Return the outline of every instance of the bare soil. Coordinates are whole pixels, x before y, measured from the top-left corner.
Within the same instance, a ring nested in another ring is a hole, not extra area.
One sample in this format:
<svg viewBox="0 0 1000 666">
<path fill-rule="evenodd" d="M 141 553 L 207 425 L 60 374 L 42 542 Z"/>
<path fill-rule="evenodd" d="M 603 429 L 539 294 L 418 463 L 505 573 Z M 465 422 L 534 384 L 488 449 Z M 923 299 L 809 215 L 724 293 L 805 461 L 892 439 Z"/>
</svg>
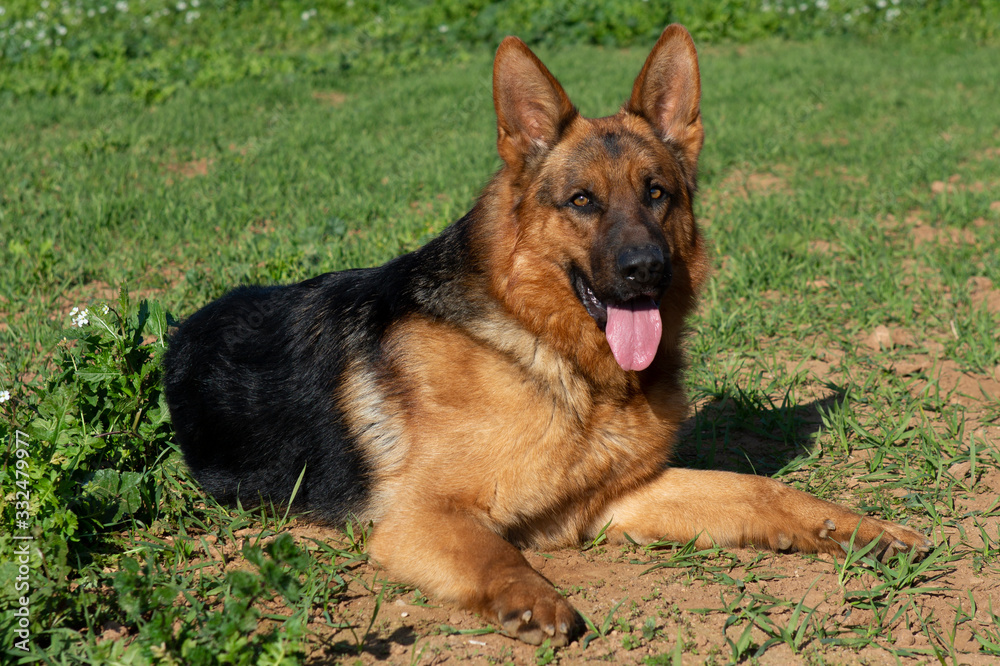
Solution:
<svg viewBox="0 0 1000 666">
<path fill-rule="evenodd" d="M 725 640 L 737 641 L 746 623 L 727 628 L 727 619 L 746 605 L 739 597 L 744 592 L 797 601 L 816 609 L 810 634 L 816 636 L 820 627 L 829 635 L 849 638 L 852 627 L 863 633 L 872 616 L 844 603 L 844 593 L 867 589 L 871 580 L 855 579 L 840 588 L 837 565 L 831 558 L 777 554 L 741 549 L 732 550 L 706 567 L 668 568 L 647 572 L 656 559 L 633 549 L 597 548 L 589 551 L 565 550 L 549 553 L 525 552 L 530 563 L 565 593 L 575 607 L 600 627 L 614 610 L 608 634 L 585 645 L 581 639 L 554 654 L 560 664 L 595 662 L 630 664 L 672 653 L 680 640 L 684 663 L 730 663 L 731 651 Z M 309 664 L 346 663 L 454 663 L 492 664 L 544 662 L 545 652 L 497 633 L 459 634 L 494 627 L 490 622 L 450 606 L 431 604 L 411 593 L 384 599 L 370 634 L 361 642 L 357 633 L 367 627 L 375 610 L 375 597 L 361 583 L 351 586 L 354 594 L 329 611 L 336 620 L 351 624 L 356 629 L 332 632 L 324 622 L 313 625 L 319 639 Z M 952 628 L 961 615 L 971 614 L 970 596 L 980 611 L 968 621 L 989 626 L 988 607 L 1000 608 L 1000 579 L 995 572 L 975 571 L 972 557 L 953 561 L 951 572 L 928 585 L 938 591 L 919 595 L 907 609 L 909 598 L 901 599 L 891 611 L 903 610 L 882 643 L 888 647 L 925 651 L 934 646 L 943 649 L 938 637 L 925 631 L 920 618 L 936 618 L 940 627 Z M 760 664 L 817 663 L 861 663 L 871 664 L 930 663 L 930 655 L 899 658 L 875 646 L 860 650 L 813 640 L 806 642 L 797 654 L 786 644 L 773 645 L 759 659 Z M 967 511 L 984 510 L 1000 491 L 1000 472 L 992 471 L 975 482 L 975 492 L 959 501 Z M 996 664 L 996 658 L 981 654 L 966 622 L 958 627 L 953 646 L 961 652 L 961 664 Z M 978 532 L 971 517 L 933 538 L 950 541 Z M 364 584 L 378 591 L 382 574 L 369 564 L 355 571 Z M 767 615 L 774 624 L 788 624 L 793 608 L 773 608 Z M 306 532 L 313 538 L 337 539 L 337 532 L 312 528 Z M 753 643 L 761 646 L 769 636 L 756 628 L 752 630 Z M 650 619 L 655 625 L 652 640 L 643 637 L 642 627 Z M 978 521 L 995 534 L 998 517 Z M 711 580 L 721 573 L 741 583 L 723 584 Z"/>
</svg>

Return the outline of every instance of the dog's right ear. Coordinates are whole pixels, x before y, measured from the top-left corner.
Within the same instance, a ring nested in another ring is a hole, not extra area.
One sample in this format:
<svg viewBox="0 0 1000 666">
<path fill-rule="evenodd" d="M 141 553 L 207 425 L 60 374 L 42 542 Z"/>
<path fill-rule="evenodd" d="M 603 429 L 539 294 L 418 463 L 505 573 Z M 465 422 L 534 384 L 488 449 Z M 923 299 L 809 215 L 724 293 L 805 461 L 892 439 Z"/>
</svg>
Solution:
<svg viewBox="0 0 1000 666">
<path fill-rule="evenodd" d="M 497 145 L 500 156 L 511 169 L 520 170 L 529 159 L 550 149 L 577 113 L 562 87 L 549 71 L 519 38 L 508 36 L 499 46 L 494 62 L 493 93 L 498 125 Z"/>
</svg>

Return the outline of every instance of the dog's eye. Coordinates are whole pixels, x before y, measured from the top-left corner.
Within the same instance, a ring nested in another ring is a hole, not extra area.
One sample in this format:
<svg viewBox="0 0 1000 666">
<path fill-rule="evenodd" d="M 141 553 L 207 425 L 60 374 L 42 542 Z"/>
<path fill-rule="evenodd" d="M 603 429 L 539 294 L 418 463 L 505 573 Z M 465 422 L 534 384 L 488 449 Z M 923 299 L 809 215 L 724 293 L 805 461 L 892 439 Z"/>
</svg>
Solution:
<svg viewBox="0 0 1000 666">
<path fill-rule="evenodd" d="M 665 197 L 666 195 L 665 191 L 660 186 L 654 185 L 649 188 L 649 195 L 652 200 L 659 200 Z"/>
<path fill-rule="evenodd" d="M 590 204 L 591 202 L 590 198 L 584 194 L 578 192 L 571 200 L 572 204 L 577 207 L 584 207 Z"/>
</svg>

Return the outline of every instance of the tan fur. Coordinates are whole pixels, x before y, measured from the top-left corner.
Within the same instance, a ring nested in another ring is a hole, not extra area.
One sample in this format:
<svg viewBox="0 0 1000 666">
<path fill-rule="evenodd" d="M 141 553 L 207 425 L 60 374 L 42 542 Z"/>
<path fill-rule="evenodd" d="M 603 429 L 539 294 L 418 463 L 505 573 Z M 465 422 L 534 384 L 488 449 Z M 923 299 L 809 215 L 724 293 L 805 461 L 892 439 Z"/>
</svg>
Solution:
<svg viewBox="0 0 1000 666">
<path fill-rule="evenodd" d="M 668 467 L 672 446 L 688 408 L 681 386 L 683 325 L 709 272 L 708 254 L 692 214 L 695 168 L 703 140 L 697 60 L 689 35 L 677 25 L 666 30 L 637 78 L 631 98 L 617 115 L 596 120 L 579 116 L 555 79 L 521 42 L 510 37 L 500 46 L 494 71 L 499 153 L 506 163 L 477 203 L 473 248 L 484 270 L 463 286 L 485 314 L 460 325 L 414 315 L 392 324 L 382 348 L 383 364 L 377 369 L 356 365 L 345 370 L 339 401 L 351 430 L 377 469 L 366 517 L 376 521 L 370 552 L 395 577 L 500 622 L 506 631 L 530 642 L 564 644 L 571 638 L 577 614 L 549 583 L 531 569 L 515 546 L 545 548 L 576 545 L 609 524 L 608 536 L 614 541 L 668 539 L 813 552 L 838 550 L 860 523 L 859 541 L 881 540 L 884 550 L 925 547 L 925 538 L 908 529 L 861 516 L 766 478 Z M 547 196 L 562 201 L 581 186 L 608 203 L 608 217 L 628 226 L 646 215 L 637 196 L 651 170 L 662 175 L 673 198 L 660 225 L 669 247 L 674 280 L 661 304 L 663 335 L 653 364 L 642 372 L 625 371 L 616 363 L 603 333 L 580 302 L 566 274 L 569 264 L 589 265 L 591 253 L 600 250 L 604 221 L 587 223 L 563 207 L 543 204 Z M 611 149 L 592 140 L 613 131 L 625 138 Z"/>
</svg>

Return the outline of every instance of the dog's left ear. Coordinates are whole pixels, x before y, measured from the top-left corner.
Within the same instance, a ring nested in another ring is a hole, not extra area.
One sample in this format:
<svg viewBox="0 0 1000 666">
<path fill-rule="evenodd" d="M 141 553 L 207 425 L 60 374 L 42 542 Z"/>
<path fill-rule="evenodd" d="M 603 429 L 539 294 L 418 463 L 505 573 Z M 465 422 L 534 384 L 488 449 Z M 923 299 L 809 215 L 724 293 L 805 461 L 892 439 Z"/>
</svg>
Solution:
<svg viewBox="0 0 1000 666">
<path fill-rule="evenodd" d="M 697 160 L 705 137 L 700 111 L 700 77 L 695 46 L 689 32 L 680 24 L 672 24 L 664 30 L 635 81 L 630 99 L 625 105 L 625 111 L 642 116 L 652 123 L 664 141 L 676 145 L 683 155 L 685 176 L 689 187 L 694 188 Z"/>
<path fill-rule="evenodd" d="M 494 64 L 493 92 L 498 124 L 498 153 L 510 168 L 520 170 L 527 160 L 552 148 L 577 112 L 560 84 L 544 65 L 520 39 L 511 36 L 504 39 L 498 49 Z"/>
</svg>

